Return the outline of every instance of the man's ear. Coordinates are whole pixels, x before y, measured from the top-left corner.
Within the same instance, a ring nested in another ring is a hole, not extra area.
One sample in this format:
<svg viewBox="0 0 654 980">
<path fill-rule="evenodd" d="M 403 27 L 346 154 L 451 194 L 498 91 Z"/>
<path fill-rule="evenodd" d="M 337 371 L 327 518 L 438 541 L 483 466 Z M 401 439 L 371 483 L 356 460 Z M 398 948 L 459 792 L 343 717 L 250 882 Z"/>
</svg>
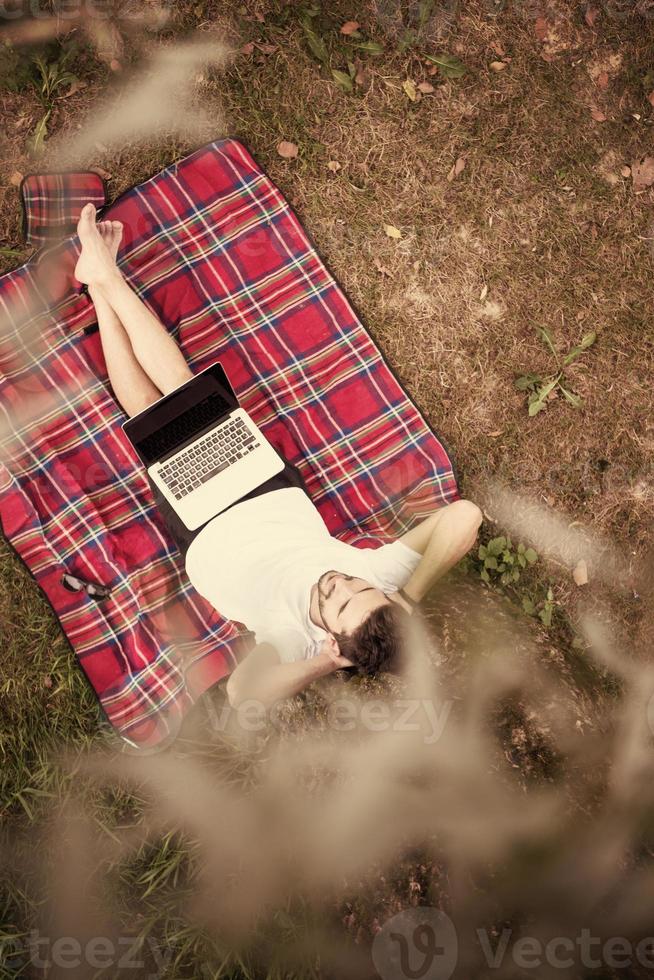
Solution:
<svg viewBox="0 0 654 980">
<path fill-rule="evenodd" d="M 327 633 L 327 635 L 321 646 L 320 652 L 328 654 L 333 660 L 337 661 L 340 656 L 340 653 L 336 639 L 331 633 Z"/>
</svg>

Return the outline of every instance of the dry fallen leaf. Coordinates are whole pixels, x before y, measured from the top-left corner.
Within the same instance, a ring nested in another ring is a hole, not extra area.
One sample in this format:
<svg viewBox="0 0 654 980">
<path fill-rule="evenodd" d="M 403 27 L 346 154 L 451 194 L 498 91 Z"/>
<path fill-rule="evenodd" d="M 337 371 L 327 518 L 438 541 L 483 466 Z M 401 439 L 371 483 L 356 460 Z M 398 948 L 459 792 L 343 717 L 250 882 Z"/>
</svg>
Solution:
<svg viewBox="0 0 654 980">
<path fill-rule="evenodd" d="M 591 113 L 592 117 L 595 121 L 602 122 L 606 121 L 607 117 L 602 111 L 595 107 L 591 107 Z"/>
<path fill-rule="evenodd" d="M 359 23 L 355 21 L 347 21 L 342 25 L 340 29 L 340 33 L 346 35 L 350 35 L 360 27 Z"/>
<path fill-rule="evenodd" d="M 654 89 L 647 97 L 650 104 L 654 106 Z"/>
<path fill-rule="evenodd" d="M 487 435 L 490 437 L 496 438 L 501 436 L 502 435 L 503 435 L 504 430 L 496 430 L 492 432 L 489 432 Z"/>
<path fill-rule="evenodd" d="M 447 176 L 447 180 L 451 182 L 464 170 L 465 166 L 465 157 L 459 157 L 451 169 Z"/>
<path fill-rule="evenodd" d="M 412 79 L 407 79 L 402 86 L 403 90 L 408 97 L 412 101 L 417 101 L 420 97 L 415 84 Z"/>
<path fill-rule="evenodd" d="M 424 93 L 432 93 L 435 91 L 435 87 L 430 83 L 426 81 L 421 81 L 417 86 L 418 90 Z"/>
<path fill-rule="evenodd" d="M 488 285 L 486 284 L 485 283 L 481 291 L 479 299 L 481 301 L 485 300 L 488 293 Z"/>
<path fill-rule="evenodd" d="M 370 82 L 371 76 L 369 72 L 365 68 L 361 67 L 357 72 L 355 76 L 355 83 L 362 86 L 367 84 Z"/>
<path fill-rule="evenodd" d="M 88 82 L 79 79 L 75 79 L 71 84 L 69 88 L 60 98 L 67 98 L 73 95 L 78 91 L 86 87 Z"/>
<path fill-rule="evenodd" d="M 549 31 L 549 24 L 545 17 L 538 17 L 534 24 L 534 28 L 535 34 L 538 40 L 543 41 L 547 38 Z"/>
<path fill-rule="evenodd" d="M 17 171 L 16 171 L 11 174 L 10 179 L 10 183 L 14 186 L 19 186 L 23 178 L 23 174 Z"/>
<path fill-rule="evenodd" d="M 500 61 L 495 61 L 490 63 L 490 67 L 493 71 L 498 72 L 504 70 L 507 66 L 506 62 Z"/>
<path fill-rule="evenodd" d="M 330 160 L 327 164 L 328 169 L 333 172 L 336 172 L 341 169 L 341 165 L 338 161 L 334 160 Z"/>
<path fill-rule="evenodd" d="M 632 175 L 631 174 L 631 169 L 630 167 L 625 165 L 621 170 L 621 175 L 626 178 L 627 178 Z"/>
<path fill-rule="evenodd" d="M 247 42 L 241 46 L 240 52 L 246 55 L 252 55 L 254 48 L 253 42 Z"/>
<path fill-rule="evenodd" d="M 503 58 L 505 55 L 505 51 L 502 45 L 498 42 L 491 42 L 489 46 L 491 49 L 498 57 Z"/>
<path fill-rule="evenodd" d="M 393 273 L 386 268 L 381 262 L 378 258 L 374 258 L 373 262 L 375 266 L 383 275 L 393 278 Z"/>
<path fill-rule="evenodd" d="M 432 76 L 438 73 L 439 69 L 437 65 L 431 65 L 427 70 L 427 74 L 431 76 Z"/>
<path fill-rule="evenodd" d="M 277 146 L 277 151 L 279 155 L 285 159 L 292 159 L 298 156 L 298 146 L 292 142 L 281 140 Z"/>
<path fill-rule="evenodd" d="M 633 182 L 633 188 L 636 193 L 645 189 L 654 183 L 654 157 L 645 155 L 638 161 L 634 161 L 631 166 Z"/>
<path fill-rule="evenodd" d="M 265 54 L 269 54 L 273 53 L 278 50 L 278 46 L 274 44 L 254 42 L 254 46 L 258 48 L 259 50 Z"/>
<path fill-rule="evenodd" d="M 46 688 L 51 688 L 53 684 L 52 676 L 48 675 L 47 674 L 44 678 L 43 683 Z"/>
<path fill-rule="evenodd" d="M 573 571 L 573 578 L 577 586 L 582 586 L 588 584 L 588 575 L 587 564 L 584 559 L 580 559 Z"/>
<path fill-rule="evenodd" d="M 384 229 L 387 236 L 394 239 L 401 239 L 402 235 L 401 231 L 392 225 L 384 225 Z"/>
<path fill-rule="evenodd" d="M 602 90 L 606 91 L 608 89 L 609 81 L 609 76 L 608 72 L 604 70 L 599 73 L 596 79 L 596 83 L 598 87 Z"/>
<path fill-rule="evenodd" d="M 592 28 L 594 25 L 597 17 L 599 13 L 599 8 L 591 6 L 586 10 L 585 16 L 585 20 L 587 25 Z"/>
</svg>

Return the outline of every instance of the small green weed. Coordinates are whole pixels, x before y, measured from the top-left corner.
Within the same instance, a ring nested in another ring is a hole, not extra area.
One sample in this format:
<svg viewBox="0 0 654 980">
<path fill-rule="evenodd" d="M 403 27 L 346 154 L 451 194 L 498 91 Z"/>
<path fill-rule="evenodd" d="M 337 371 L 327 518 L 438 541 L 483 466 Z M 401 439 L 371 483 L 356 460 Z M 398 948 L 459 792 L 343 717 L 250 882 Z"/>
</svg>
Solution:
<svg viewBox="0 0 654 980">
<path fill-rule="evenodd" d="M 556 605 L 552 588 L 548 586 L 545 596 L 540 598 L 535 592 L 526 593 L 516 588 L 523 570 L 533 565 L 538 559 L 537 551 L 520 543 L 515 547 L 510 537 L 502 535 L 489 540 L 486 544 L 480 544 L 476 557 L 466 556 L 462 563 L 466 571 L 475 570 L 487 585 L 497 588 L 502 593 L 508 588 L 520 602 L 523 612 L 532 617 L 538 617 L 546 627 L 551 627 L 553 611 Z"/>
<path fill-rule="evenodd" d="M 29 151 L 35 155 L 42 153 L 47 135 L 47 125 L 53 110 L 57 95 L 63 87 L 71 85 L 79 79 L 68 69 L 68 65 L 77 52 L 77 45 L 69 42 L 61 45 L 56 57 L 50 60 L 47 53 L 40 53 L 34 56 L 33 61 L 37 74 L 35 86 L 44 110 L 44 114 L 39 121 L 29 141 L 28 145 Z"/>
<path fill-rule="evenodd" d="M 544 409 L 549 395 L 555 388 L 559 388 L 567 401 L 575 408 L 581 407 L 581 398 L 569 390 L 562 384 L 561 379 L 565 377 L 565 368 L 581 354 L 594 344 L 597 337 L 595 330 L 585 334 L 579 344 L 574 346 L 562 360 L 558 354 L 549 331 L 545 328 L 538 328 L 541 337 L 556 360 L 558 370 L 545 377 L 535 373 L 528 373 L 517 377 L 514 383 L 519 390 L 530 392 L 528 400 L 528 413 L 531 418 Z"/>
</svg>

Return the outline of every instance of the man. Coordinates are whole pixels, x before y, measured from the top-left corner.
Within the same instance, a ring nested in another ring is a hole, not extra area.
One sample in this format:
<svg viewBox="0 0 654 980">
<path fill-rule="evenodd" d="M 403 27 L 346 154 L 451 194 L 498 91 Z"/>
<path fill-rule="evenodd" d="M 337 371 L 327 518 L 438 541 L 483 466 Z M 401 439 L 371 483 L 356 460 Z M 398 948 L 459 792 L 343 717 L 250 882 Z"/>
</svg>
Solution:
<svg viewBox="0 0 654 980">
<path fill-rule="evenodd" d="M 354 667 L 364 675 L 402 667 L 401 638 L 407 617 L 432 584 L 474 546 L 483 513 L 473 502 L 462 499 L 440 509 L 395 541 L 376 549 L 357 548 L 332 537 L 308 495 L 298 471 L 288 463 L 283 472 L 194 531 L 187 530 L 161 495 L 155 495 L 165 520 L 184 557 L 189 580 L 225 617 L 241 622 L 254 632 L 258 644 L 230 675 L 226 690 L 232 706 L 252 698 L 266 706 L 300 691 L 316 679 L 344 667 Z M 75 272 L 94 302 L 109 377 L 114 393 L 128 415 L 134 415 L 193 376 L 173 337 L 125 282 L 115 261 L 122 235 L 121 222 L 96 222 L 94 206 L 83 208 L 77 228 L 82 248 Z"/>
</svg>

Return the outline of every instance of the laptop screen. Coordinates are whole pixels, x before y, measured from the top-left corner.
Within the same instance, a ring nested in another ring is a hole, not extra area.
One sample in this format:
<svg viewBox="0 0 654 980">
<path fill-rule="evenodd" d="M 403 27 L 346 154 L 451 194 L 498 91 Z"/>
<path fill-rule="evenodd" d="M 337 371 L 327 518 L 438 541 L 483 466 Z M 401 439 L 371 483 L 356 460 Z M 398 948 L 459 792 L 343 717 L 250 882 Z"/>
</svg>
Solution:
<svg viewBox="0 0 654 980">
<path fill-rule="evenodd" d="M 197 375 L 150 406 L 143 412 L 127 421 L 123 428 L 143 462 L 148 466 L 177 451 L 194 440 L 217 424 L 238 406 L 238 401 L 222 368 L 216 364 Z"/>
</svg>

